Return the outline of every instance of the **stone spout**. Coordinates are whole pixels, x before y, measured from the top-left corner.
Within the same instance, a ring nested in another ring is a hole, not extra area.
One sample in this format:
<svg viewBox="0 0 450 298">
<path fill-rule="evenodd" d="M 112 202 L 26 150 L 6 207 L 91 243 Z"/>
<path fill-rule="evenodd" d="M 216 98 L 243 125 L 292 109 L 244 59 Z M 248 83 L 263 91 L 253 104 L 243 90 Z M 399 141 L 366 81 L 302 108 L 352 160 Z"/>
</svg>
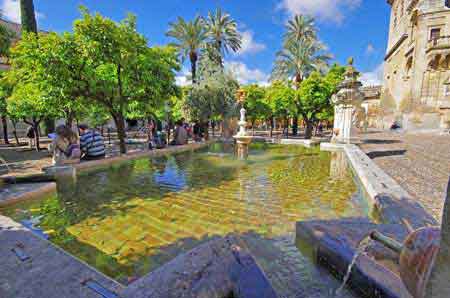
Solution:
<svg viewBox="0 0 450 298">
<path fill-rule="evenodd" d="M 410 293 L 415 298 L 446 298 L 450 297 L 450 181 L 449 181 L 443 215 L 441 228 L 437 227 L 423 227 L 409 234 L 403 244 L 376 231 L 370 233 L 371 239 L 379 242 L 395 252 L 399 255 L 399 268 L 401 279 Z"/>
<path fill-rule="evenodd" d="M 389 237 L 388 237 L 377 231 L 374 231 L 370 233 L 370 237 L 371 239 L 381 243 L 388 248 L 400 255 L 403 249 L 403 245 L 395 240 Z"/>
</svg>

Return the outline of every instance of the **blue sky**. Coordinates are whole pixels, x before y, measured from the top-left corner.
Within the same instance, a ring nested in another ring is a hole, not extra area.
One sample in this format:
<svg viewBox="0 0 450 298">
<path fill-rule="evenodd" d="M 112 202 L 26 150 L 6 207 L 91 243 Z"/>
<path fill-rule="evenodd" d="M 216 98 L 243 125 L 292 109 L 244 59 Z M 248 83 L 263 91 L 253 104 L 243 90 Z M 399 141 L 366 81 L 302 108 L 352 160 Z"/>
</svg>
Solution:
<svg viewBox="0 0 450 298">
<path fill-rule="evenodd" d="M 165 35 L 169 22 L 180 16 L 190 19 L 197 15 L 206 15 L 208 11 L 220 7 L 237 20 L 239 29 L 245 38 L 242 52 L 228 55 L 226 59 L 228 67 L 234 70 L 242 83 L 255 81 L 264 83 L 271 71 L 276 52 L 280 47 L 286 21 L 298 12 L 315 16 L 321 40 L 328 46 L 330 53 L 334 55 L 336 61 L 342 64 L 352 55 L 355 59 L 357 68 L 363 73 L 363 80 L 368 84 L 375 84 L 382 74 L 382 63 L 388 37 L 389 5 L 383 0 L 186 0 L 166 0 L 162 1 L 136 0 L 131 1 L 117 0 L 34 0 L 39 26 L 43 29 L 60 32 L 71 30 L 72 22 L 79 17 L 78 5 L 85 5 L 92 11 L 96 11 L 115 20 L 120 20 L 129 12 L 136 14 L 138 19 L 138 30 L 148 38 L 150 44 L 162 45 L 168 43 L 169 39 Z M 19 20 L 18 0 L 0 0 L 0 8 L 4 16 L 12 20 Z M 180 72 L 179 83 L 185 82 L 184 74 Z"/>
</svg>

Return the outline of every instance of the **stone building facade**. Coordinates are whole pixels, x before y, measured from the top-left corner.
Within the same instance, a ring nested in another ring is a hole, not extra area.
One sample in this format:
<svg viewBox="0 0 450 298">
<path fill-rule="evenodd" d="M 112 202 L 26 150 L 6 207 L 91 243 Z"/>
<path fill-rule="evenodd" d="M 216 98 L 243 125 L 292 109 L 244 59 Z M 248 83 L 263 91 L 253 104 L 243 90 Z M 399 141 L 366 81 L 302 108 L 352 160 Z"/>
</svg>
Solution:
<svg viewBox="0 0 450 298">
<path fill-rule="evenodd" d="M 394 113 L 395 120 L 399 121 L 405 129 L 419 129 L 448 128 L 450 124 L 450 0 L 387 0 L 392 7 L 387 52 L 385 58 L 385 64 L 382 97 L 384 108 L 390 107 Z"/>
</svg>

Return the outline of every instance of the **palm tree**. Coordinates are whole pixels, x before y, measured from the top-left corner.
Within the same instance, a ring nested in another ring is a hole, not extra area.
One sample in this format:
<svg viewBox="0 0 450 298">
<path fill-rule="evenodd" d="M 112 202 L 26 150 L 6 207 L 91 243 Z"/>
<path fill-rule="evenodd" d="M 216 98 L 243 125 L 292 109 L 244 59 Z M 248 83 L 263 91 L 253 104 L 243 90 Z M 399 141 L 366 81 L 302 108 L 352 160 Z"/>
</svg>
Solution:
<svg viewBox="0 0 450 298">
<path fill-rule="evenodd" d="M 283 48 L 276 55 L 275 65 L 272 71 L 271 80 L 293 80 L 295 88 L 298 89 L 302 81 L 314 71 L 319 70 L 324 70 L 327 66 L 327 62 L 331 57 L 324 53 L 325 47 L 322 43 L 318 41 L 313 19 L 302 15 L 297 15 L 293 20 L 289 21 L 286 27 L 287 31 L 284 38 Z M 294 115 L 293 124 L 293 134 L 297 136 L 298 126 L 298 117 Z"/>
<path fill-rule="evenodd" d="M 173 22 L 169 24 L 170 28 L 166 34 L 168 36 L 177 40 L 172 45 L 177 48 L 182 61 L 183 61 L 187 58 L 189 58 L 191 64 L 192 82 L 195 83 L 196 79 L 197 62 L 199 58 L 200 51 L 204 46 L 207 37 L 203 19 L 197 16 L 193 21 L 186 22 L 182 17 L 178 17 L 177 22 Z"/>
<path fill-rule="evenodd" d="M 301 40 L 297 42 L 287 43 L 276 55 L 275 65 L 271 77 L 272 80 L 286 80 L 293 79 L 293 81 L 297 87 L 309 74 L 316 70 L 324 70 L 327 66 L 327 62 L 331 57 L 323 52 L 325 48 L 321 43 L 315 40 Z"/>
<path fill-rule="evenodd" d="M 288 22 L 286 26 L 287 31 L 284 36 L 285 43 L 288 42 L 294 42 L 298 41 L 302 39 L 314 40 L 317 38 L 316 33 L 314 22 L 314 18 L 308 16 L 300 15 L 296 15 L 293 19 Z"/>
<path fill-rule="evenodd" d="M 237 29 L 237 25 L 236 20 L 232 19 L 230 15 L 221 11 L 221 9 L 217 9 L 214 13 L 209 12 L 207 20 L 205 20 L 207 31 L 209 41 L 215 49 L 220 55 L 218 58 L 218 63 L 223 67 L 223 59 L 224 55 L 230 51 L 236 52 L 240 50 L 242 42 L 242 38 Z"/>
</svg>

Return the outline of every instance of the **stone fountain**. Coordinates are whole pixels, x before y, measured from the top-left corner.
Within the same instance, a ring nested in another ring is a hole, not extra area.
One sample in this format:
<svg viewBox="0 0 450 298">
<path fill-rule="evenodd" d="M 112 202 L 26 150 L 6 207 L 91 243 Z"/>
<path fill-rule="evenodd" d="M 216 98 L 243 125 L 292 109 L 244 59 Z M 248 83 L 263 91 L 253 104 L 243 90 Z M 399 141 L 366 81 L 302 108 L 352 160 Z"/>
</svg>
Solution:
<svg viewBox="0 0 450 298">
<path fill-rule="evenodd" d="M 237 95 L 238 101 L 242 106 L 240 110 L 240 121 L 238 122 L 239 130 L 237 134 L 232 137 L 236 140 L 237 148 L 237 155 L 239 159 L 246 159 L 248 156 L 248 149 L 249 145 L 252 141 L 252 136 L 248 135 L 246 128 L 247 123 L 246 120 L 246 111 L 244 107 L 245 96 L 245 92 L 243 90 L 239 90 Z"/>
<path fill-rule="evenodd" d="M 332 141 L 334 143 L 350 143 L 352 140 L 351 132 L 353 124 L 357 117 L 356 116 L 361 110 L 361 104 L 364 99 L 364 94 L 359 90 L 362 84 L 358 79 L 360 73 L 353 67 L 353 58 L 350 58 L 344 76 L 345 76 L 343 82 L 338 87 L 338 92 L 333 96 L 331 100 L 335 107 L 334 125 Z"/>
<path fill-rule="evenodd" d="M 413 298 L 445 298 L 450 297 L 450 181 L 449 181 L 446 200 L 444 208 L 441 228 L 437 227 L 425 227 L 411 232 L 406 238 L 403 244 L 399 243 L 395 240 L 385 236 L 377 231 L 371 233 L 371 238 L 383 244 L 398 254 L 399 258 L 399 265 L 400 277 Z"/>
</svg>

